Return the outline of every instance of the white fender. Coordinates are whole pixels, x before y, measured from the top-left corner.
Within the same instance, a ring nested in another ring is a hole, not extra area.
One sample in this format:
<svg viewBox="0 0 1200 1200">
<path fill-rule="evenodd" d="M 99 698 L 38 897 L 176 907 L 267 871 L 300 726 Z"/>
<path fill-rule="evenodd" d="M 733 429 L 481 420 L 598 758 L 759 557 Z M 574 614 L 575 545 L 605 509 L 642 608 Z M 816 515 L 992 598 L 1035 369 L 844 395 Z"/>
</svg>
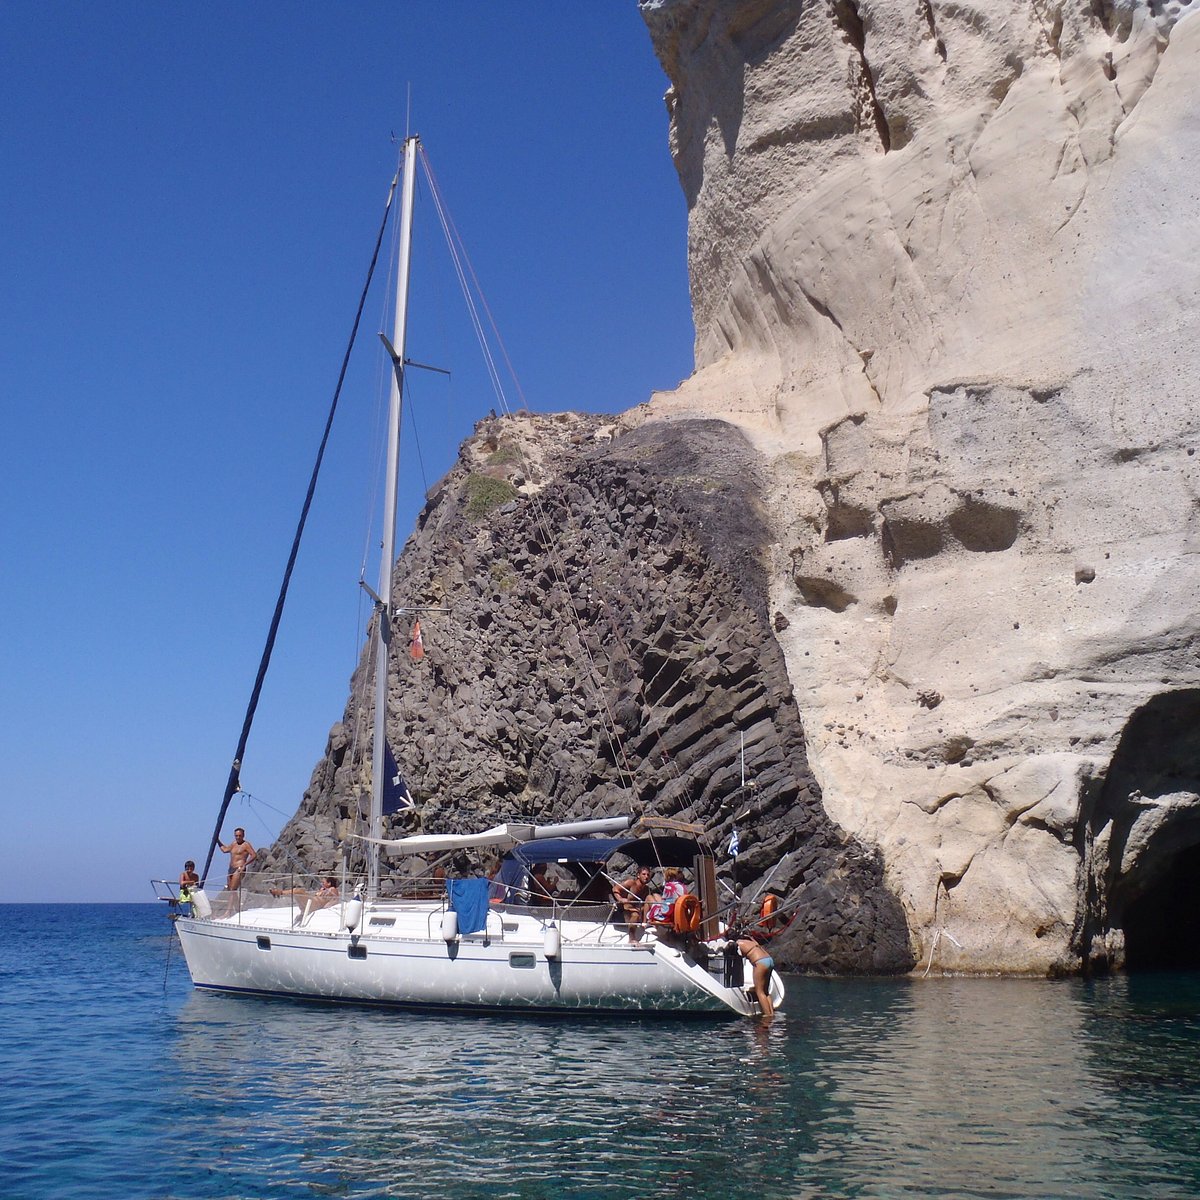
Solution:
<svg viewBox="0 0 1200 1200">
<path fill-rule="evenodd" d="M 363 900 L 356 895 L 344 905 L 342 924 L 345 929 L 352 932 L 358 927 L 361 922 L 363 914 Z"/>
<path fill-rule="evenodd" d="M 193 915 L 202 919 L 209 919 L 212 914 L 211 903 L 202 888 L 192 888 L 191 893 L 191 900 Z"/>
<path fill-rule="evenodd" d="M 561 952 L 561 933 L 558 927 L 554 925 L 546 927 L 544 938 L 544 954 L 547 959 L 555 959 L 559 957 Z"/>
<path fill-rule="evenodd" d="M 456 941 L 458 937 L 458 913 L 452 910 L 448 910 L 443 913 L 441 923 L 441 934 L 443 939 L 448 943 Z"/>
</svg>

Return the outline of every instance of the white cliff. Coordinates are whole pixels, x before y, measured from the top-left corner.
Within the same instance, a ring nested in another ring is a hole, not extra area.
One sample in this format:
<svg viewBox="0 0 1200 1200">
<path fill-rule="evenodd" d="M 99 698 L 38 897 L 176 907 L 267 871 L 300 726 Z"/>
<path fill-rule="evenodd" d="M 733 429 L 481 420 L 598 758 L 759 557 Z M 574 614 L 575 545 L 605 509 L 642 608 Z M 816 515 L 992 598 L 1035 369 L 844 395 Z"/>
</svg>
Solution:
<svg viewBox="0 0 1200 1200">
<path fill-rule="evenodd" d="M 1200 841 L 1200 539 L 1197 535 L 1200 350 L 1200 119 L 1200 0 L 641 0 L 642 11 L 669 78 L 670 143 L 690 208 L 689 253 L 696 332 L 696 374 L 629 420 L 720 417 L 741 427 L 769 462 L 775 535 L 770 594 L 814 769 L 830 816 L 884 857 L 886 880 L 906 912 L 920 969 L 1050 972 L 1121 961 L 1146 919 L 1138 907 L 1174 878 Z"/>
</svg>

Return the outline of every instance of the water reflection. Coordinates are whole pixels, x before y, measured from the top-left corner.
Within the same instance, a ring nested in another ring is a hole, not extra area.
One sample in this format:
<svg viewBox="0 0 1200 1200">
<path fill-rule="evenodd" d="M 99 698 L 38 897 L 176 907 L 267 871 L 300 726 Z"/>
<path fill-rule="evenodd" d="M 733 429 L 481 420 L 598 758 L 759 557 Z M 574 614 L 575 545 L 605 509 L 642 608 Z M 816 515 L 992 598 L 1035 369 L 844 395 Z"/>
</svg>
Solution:
<svg viewBox="0 0 1200 1200">
<path fill-rule="evenodd" d="M 1094 1089 L 1079 1051 L 1084 1016 L 1071 997 L 1053 985 L 1020 981 L 943 980 L 891 986 L 867 1037 L 858 1019 L 822 1040 L 823 1069 L 830 1081 L 836 1116 L 820 1129 L 819 1146 L 830 1153 L 840 1149 L 848 1176 L 867 1175 L 883 1163 L 898 1195 L 1066 1195 L 1063 1163 L 1073 1162 L 1072 1194 L 1089 1194 L 1087 1175 L 1103 1145 L 1066 1147 L 1063 1141 L 1093 1139 L 1085 1118 L 1063 1107 L 1062 1096 L 1084 1096 Z"/>
<path fill-rule="evenodd" d="M 747 1023 L 431 1016 L 191 994 L 179 1009 L 172 1051 L 176 1078 L 197 1121 L 170 1141 L 167 1170 L 177 1178 L 202 1167 L 210 1195 L 374 1195 L 625 1196 L 645 1187 L 670 1195 L 739 1197 L 910 1196 L 1105 1196 L 1196 1193 L 1200 1090 L 1198 988 L 1160 1009 L 1129 980 L 1099 984 L 969 980 L 886 982 L 789 980 L 789 1010 L 769 1028 Z"/>
<path fill-rule="evenodd" d="M 1200 1195 L 1200 973 L 1081 982 L 789 980 L 789 1007 L 769 1029 L 742 1022 L 444 1017 L 224 997 L 194 992 L 158 913 L 0 907 L 0 1069 L 5 1107 L 0 1132 L 4 1195 L 87 1200 L 128 1197 L 467 1196 L 622 1198 L 637 1194 L 730 1198 L 982 1196 L 1179 1197 Z"/>
<path fill-rule="evenodd" d="M 297 1169 L 302 1145 L 308 1172 L 334 1172 L 385 1193 L 419 1189 L 442 1194 L 468 1194 L 475 1185 L 500 1195 L 536 1194 L 535 1185 L 569 1185 L 574 1195 L 609 1189 L 617 1179 L 671 1180 L 681 1188 L 702 1185 L 727 1159 L 719 1118 L 747 1054 L 760 1055 L 747 1029 L 736 1023 L 642 1021 L 544 1020 L 412 1015 L 229 999 L 196 993 L 183 1006 L 176 1054 L 195 1106 L 211 1111 L 212 1133 L 233 1140 L 252 1114 L 260 1122 L 256 1137 L 277 1151 L 259 1186 Z M 213 1044 L 253 1046 L 235 1077 L 214 1069 Z M 781 1063 L 771 1087 L 776 1091 L 787 1088 Z M 751 1078 L 761 1087 L 756 1063 Z"/>
</svg>

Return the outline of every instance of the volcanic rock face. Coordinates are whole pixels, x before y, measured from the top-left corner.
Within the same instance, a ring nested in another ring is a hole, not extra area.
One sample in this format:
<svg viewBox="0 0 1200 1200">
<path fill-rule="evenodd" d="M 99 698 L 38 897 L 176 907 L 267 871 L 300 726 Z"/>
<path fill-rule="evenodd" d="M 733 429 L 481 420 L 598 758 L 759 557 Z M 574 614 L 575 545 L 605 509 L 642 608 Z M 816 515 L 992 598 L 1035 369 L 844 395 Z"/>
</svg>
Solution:
<svg viewBox="0 0 1200 1200">
<path fill-rule="evenodd" d="M 715 416 L 739 426 L 762 459 L 768 597 L 825 810 L 843 831 L 881 853 L 886 884 L 903 907 L 918 960 L 944 970 L 1051 972 L 1156 959 L 1150 914 L 1168 911 L 1200 843 L 1200 785 L 1195 755 L 1200 559 L 1196 537 L 1200 279 L 1200 126 L 1193 109 L 1200 77 L 1200 1 L 1174 0 L 641 0 L 641 8 L 668 77 L 672 151 L 690 207 L 689 252 L 696 331 L 696 375 L 631 418 L 652 426 Z"/>
<path fill-rule="evenodd" d="M 389 738 L 418 806 L 394 819 L 397 836 L 428 820 L 429 828 L 471 830 L 511 819 L 562 820 L 634 810 L 703 824 L 721 851 L 738 828 L 737 883 L 751 887 L 764 877 L 799 903 L 798 916 L 776 944 L 779 962 L 816 970 L 897 971 L 913 962 L 903 910 L 882 882 L 882 861 L 830 821 L 806 761 L 804 737 L 784 659 L 771 627 L 764 562 L 771 535 L 762 509 L 759 455 L 733 426 L 713 420 L 651 425 L 617 436 L 595 418 L 522 416 L 485 421 L 430 501 L 398 565 L 394 586 L 399 605 L 422 608 L 423 660 L 399 654 L 389 699 Z M 265 870 L 285 870 L 289 854 L 316 867 L 333 865 L 339 840 L 366 807 L 365 760 L 374 712 L 363 685 L 374 671 L 365 659 L 356 675 L 344 722 L 336 726 L 302 805 L 264 861 Z M 751 786 L 741 789 L 742 745 Z M 719 853 L 728 882 L 735 866 Z"/>
</svg>

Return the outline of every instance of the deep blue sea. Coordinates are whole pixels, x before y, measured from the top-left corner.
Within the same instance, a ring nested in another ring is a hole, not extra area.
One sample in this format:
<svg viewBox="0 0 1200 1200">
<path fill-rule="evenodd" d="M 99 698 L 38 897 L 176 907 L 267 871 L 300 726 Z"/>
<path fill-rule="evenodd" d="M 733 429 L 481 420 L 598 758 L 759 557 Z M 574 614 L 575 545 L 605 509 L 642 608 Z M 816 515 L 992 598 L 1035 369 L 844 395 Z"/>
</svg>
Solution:
<svg viewBox="0 0 1200 1200">
<path fill-rule="evenodd" d="M 0 905 L 0 1195 L 9 1200 L 156 1197 L 747 1197 L 1200 1197 L 1200 974 L 1054 982 L 978 980 L 833 981 L 790 978 L 787 1010 L 769 1030 L 739 1022 L 453 1017 L 218 996 L 193 991 L 165 914 L 151 905 Z"/>
</svg>

